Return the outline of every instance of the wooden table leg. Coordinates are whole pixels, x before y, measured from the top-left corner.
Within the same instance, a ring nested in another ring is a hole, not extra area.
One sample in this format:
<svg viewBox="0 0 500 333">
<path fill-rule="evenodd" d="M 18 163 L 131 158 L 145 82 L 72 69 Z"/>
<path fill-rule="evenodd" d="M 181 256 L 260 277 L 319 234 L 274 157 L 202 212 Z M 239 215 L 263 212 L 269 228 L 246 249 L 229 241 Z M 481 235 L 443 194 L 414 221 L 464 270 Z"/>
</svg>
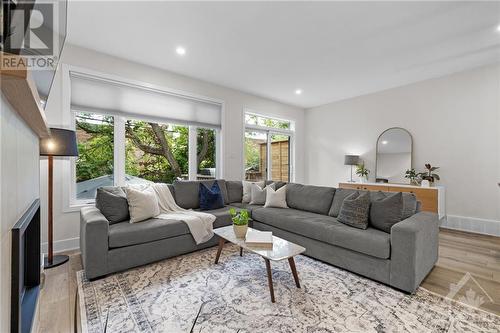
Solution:
<svg viewBox="0 0 500 333">
<path fill-rule="evenodd" d="M 292 257 L 288 258 L 288 261 L 293 275 L 297 288 L 301 288 L 300 286 L 299 279 L 296 268 L 295 264 L 294 259 L 295 258 Z"/>
<path fill-rule="evenodd" d="M 268 282 L 270 291 L 271 299 L 272 302 L 275 303 L 275 299 L 273 285 L 271 268 L 269 259 L 265 259 L 264 257 L 265 260 L 267 272 Z"/>
<path fill-rule="evenodd" d="M 221 238 L 219 240 L 218 248 L 215 260 L 215 264 L 218 264 L 219 259 L 225 242 L 225 239 Z"/>
<path fill-rule="evenodd" d="M 243 254 L 243 249 L 244 248 L 240 247 L 240 256 L 244 255 Z"/>
</svg>

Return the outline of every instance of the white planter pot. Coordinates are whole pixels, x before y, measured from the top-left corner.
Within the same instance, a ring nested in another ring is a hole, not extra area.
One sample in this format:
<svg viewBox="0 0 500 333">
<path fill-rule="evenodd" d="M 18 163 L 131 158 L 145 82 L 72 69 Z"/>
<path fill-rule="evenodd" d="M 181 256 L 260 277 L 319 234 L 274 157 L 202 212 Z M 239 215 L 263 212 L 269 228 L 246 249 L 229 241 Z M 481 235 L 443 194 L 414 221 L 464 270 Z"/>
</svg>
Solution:
<svg viewBox="0 0 500 333">
<path fill-rule="evenodd" d="M 234 225 L 233 223 L 233 229 L 235 234 L 237 238 L 245 238 L 248 229 L 248 225 Z"/>
</svg>

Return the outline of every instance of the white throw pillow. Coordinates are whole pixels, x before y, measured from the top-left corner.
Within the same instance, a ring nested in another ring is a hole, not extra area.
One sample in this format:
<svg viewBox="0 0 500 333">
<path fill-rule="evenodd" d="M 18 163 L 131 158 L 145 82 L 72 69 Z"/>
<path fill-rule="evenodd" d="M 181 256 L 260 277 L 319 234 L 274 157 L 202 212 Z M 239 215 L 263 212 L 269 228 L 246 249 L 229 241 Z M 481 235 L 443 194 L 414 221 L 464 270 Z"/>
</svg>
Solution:
<svg viewBox="0 0 500 333">
<path fill-rule="evenodd" d="M 250 203 L 248 202 L 252 201 L 251 190 L 252 184 L 256 184 L 262 188 L 265 186 L 265 181 L 253 182 L 246 181 L 242 181 L 243 188 L 243 192 L 242 203 Z"/>
<path fill-rule="evenodd" d="M 273 183 L 263 188 L 256 184 L 252 184 L 251 191 L 251 199 L 250 204 L 253 205 L 264 205 L 266 201 L 266 191 L 268 187 L 275 188 L 275 183 Z"/>
<path fill-rule="evenodd" d="M 134 223 L 142 221 L 156 216 L 160 214 L 158 199 L 154 190 L 152 186 L 148 186 L 144 188 L 139 188 L 125 187 L 129 206 L 130 223 Z"/>
<path fill-rule="evenodd" d="M 274 190 L 274 188 L 270 187 L 271 186 L 266 187 L 266 198 L 264 206 L 265 207 L 287 208 L 288 208 L 286 201 L 286 185 L 285 185 L 278 189 L 279 190 Z"/>
</svg>

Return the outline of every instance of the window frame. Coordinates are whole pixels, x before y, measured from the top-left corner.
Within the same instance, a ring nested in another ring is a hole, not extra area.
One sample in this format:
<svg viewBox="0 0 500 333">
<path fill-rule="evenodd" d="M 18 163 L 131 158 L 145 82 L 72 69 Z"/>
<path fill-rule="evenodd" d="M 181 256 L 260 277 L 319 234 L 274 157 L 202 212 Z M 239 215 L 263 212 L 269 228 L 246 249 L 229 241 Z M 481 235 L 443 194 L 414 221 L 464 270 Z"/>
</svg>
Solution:
<svg viewBox="0 0 500 333">
<path fill-rule="evenodd" d="M 188 127 L 190 135 L 193 130 L 196 135 L 196 128 L 209 128 L 215 130 L 216 149 L 216 178 L 221 178 L 223 174 L 223 161 L 222 156 L 223 146 L 225 102 L 222 100 L 173 89 L 135 80 L 123 78 L 118 76 L 107 74 L 68 64 L 62 64 L 61 68 L 62 74 L 62 123 L 69 129 L 76 130 L 76 112 L 86 112 L 114 116 L 114 148 L 113 180 L 115 186 L 125 186 L 125 148 L 126 144 L 125 131 L 125 123 L 127 119 L 162 122 L 163 123 Z M 187 98 L 203 101 L 210 101 L 219 104 L 221 108 L 221 122 L 220 127 L 195 125 L 179 122 L 173 122 L 169 118 L 143 116 L 134 114 L 126 115 L 120 112 L 115 112 L 111 110 L 104 110 L 80 109 L 71 107 L 71 85 L 70 72 L 74 72 L 96 76 L 105 80 L 114 80 L 142 86 L 147 89 L 156 89 L 171 93 L 183 95 Z M 62 167 L 62 184 L 70 184 L 70 186 L 62 185 L 63 201 L 63 212 L 72 212 L 77 211 L 82 207 L 94 205 L 96 200 L 77 200 L 76 195 L 76 157 L 68 157 Z M 188 160 L 190 161 L 193 153 L 196 162 L 196 145 L 191 150 L 191 144 L 189 144 Z M 189 171 L 189 180 L 196 180 L 197 169 L 194 174 Z M 195 162 L 194 169 L 198 167 Z M 191 163 L 189 164 L 189 170 L 191 170 Z"/>
<path fill-rule="evenodd" d="M 271 154 L 272 134 L 289 136 L 289 182 L 295 181 L 295 122 L 289 119 L 285 119 L 271 115 L 262 114 L 249 109 L 245 109 L 243 115 L 243 120 L 242 157 L 243 155 L 242 164 L 242 179 L 245 180 L 245 163 L 246 159 L 245 152 L 245 134 L 248 130 L 266 134 L 267 143 L 266 148 L 266 171 L 265 180 L 272 180 L 272 158 Z M 258 125 L 246 124 L 246 114 L 254 115 L 257 116 L 290 123 L 290 129 L 282 129 Z"/>
</svg>

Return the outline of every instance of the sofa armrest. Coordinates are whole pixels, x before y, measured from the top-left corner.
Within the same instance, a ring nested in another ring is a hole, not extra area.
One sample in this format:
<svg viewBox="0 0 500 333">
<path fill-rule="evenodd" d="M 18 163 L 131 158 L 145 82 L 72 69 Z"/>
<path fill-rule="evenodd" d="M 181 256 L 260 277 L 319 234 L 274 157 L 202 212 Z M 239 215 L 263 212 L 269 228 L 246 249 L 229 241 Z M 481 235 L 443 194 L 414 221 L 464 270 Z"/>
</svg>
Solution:
<svg viewBox="0 0 500 333">
<path fill-rule="evenodd" d="M 109 222 L 100 211 L 100 210 L 95 207 L 85 207 L 80 210 L 80 248 L 82 259 L 82 263 L 86 273 L 87 278 L 92 279 L 107 274 L 108 240 Z"/>
<path fill-rule="evenodd" d="M 420 212 L 394 225 L 391 230 L 391 259 L 390 284 L 395 287 L 411 293 L 415 291 L 423 280 L 433 267 L 438 258 L 439 232 L 439 220 L 437 214 L 428 212 Z"/>
</svg>

